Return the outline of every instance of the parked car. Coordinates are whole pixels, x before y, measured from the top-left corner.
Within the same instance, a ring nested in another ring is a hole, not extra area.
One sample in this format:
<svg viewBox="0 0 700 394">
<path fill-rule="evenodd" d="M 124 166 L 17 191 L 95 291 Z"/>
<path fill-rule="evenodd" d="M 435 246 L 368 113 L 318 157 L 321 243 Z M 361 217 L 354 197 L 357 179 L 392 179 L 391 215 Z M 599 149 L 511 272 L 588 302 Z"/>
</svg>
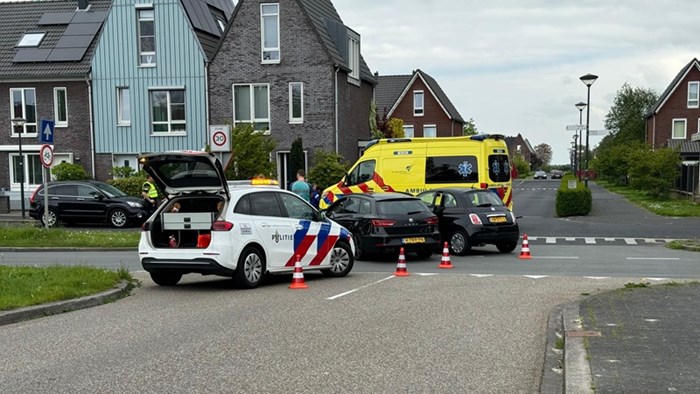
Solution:
<svg viewBox="0 0 700 394">
<path fill-rule="evenodd" d="M 342 277 L 350 272 L 354 264 L 352 235 L 348 230 L 328 219 L 296 194 L 279 188 L 275 181 L 260 179 L 227 182 L 221 163 L 212 153 L 189 151 L 147 154 L 138 158 L 145 171 L 151 175 L 159 191 L 169 197 L 143 225 L 138 250 L 141 263 L 156 284 L 163 286 L 175 286 L 184 274 L 193 273 L 231 277 L 239 288 L 254 288 L 260 284 L 265 275 L 277 273 L 293 273 L 297 257 L 301 263 L 304 271 L 319 271 L 329 277 Z"/>
<path fill-rule="evenodd" d="M 560 179 L 563 177 L 564 173 L 563 171 L 559 170 L 551 170 L 550 173 L 550 178 L 553 179 Z"/>
<path fill-rule="evenodd" d="M 437 226 L 438 219 L 419 199 L 411 195 L 400 193 L 389 192 L 385 193 L 374 193 L 352 194 L 331 204 L 326 211 L 328 217 L 342 225 L 352 232 L 356 247 L 356 259 L 366 259 L 369 254 L 386 251 L 398 251 L 402 246 L 406 252 L 415 252 L 421 258 L 429 257 L 433 252 L 439 248 L 440 236 Z"/>
<path fill-rule="evenodd" d="M 500 252 L 509 253 L 516 249 L 519 238 L 519 226 L 516 221 L 516 217 L 503 203 L 499 196 L 490 190 L 478 189 L 445 188 L 429 190 L 418 195 L 428 208 L 435 212 L 439 220 L 439 230 L 442 235 L 443 242 L 448 242 L 450 253 L 457 255 L 466 255 L 472 246 L 479 246 L 485 244 L 494 244 Z"/>
<path fill-rule="evenodd" d="M 534 174 L 534 179 L 547 179 L 547 173 L 544 171 L 536 171 Z"/>
<path fill-rule="evenodd" d="M 87 180 L 85 181 L 60 181 L 48 183 L 48 213 L 45 221 L 44 194 L 44 185 L 40 185 L 34 192 L 29 200 L 30 204 L 29 216 L 41 221 L 42 225 L 55 226 L 61 222 L 66 224 L 81 223 L 105 223 L 117 228 L 121 228 L 131 224 L 140 225 L 146 218 L 147 214 L 144 207 L 142 198 L 129 196 L 125 193 L 112 185 L 97 181 Z"/>
</svg>

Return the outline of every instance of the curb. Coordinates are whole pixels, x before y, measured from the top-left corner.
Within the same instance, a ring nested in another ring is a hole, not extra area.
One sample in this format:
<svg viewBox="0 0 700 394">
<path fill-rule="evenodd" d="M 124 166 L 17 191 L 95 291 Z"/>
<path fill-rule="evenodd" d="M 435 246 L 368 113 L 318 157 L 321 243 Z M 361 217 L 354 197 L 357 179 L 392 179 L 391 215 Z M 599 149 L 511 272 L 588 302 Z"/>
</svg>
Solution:
<svg viewBox="0 0 700 394">
<path fill-rule="evenodd" d="M 540 389 L 540 394 L 563 393 L 564 382 L 563 357 L 563 349 L 557 349 L 557 340 L 563 338 L 563 323 L 562 318 L 564 305 L 559 305 L 552 310 L 549 315 L 546 331 L 546 342 L 543 367 Z"/>
<path fill-rule="evenodd" d="M 26 320 L 87 308 L 104 304 L 118 298 L 124 297 L 130 293 L 131 287 L 128 281 L 123 281 L 118 284 L 116 288 L 99 293 L 75 299 L 60 301 L 52 303 L 21 308 L 14 310 L 0 312 L 0 326 L 15 323 Z"/>
</svg>

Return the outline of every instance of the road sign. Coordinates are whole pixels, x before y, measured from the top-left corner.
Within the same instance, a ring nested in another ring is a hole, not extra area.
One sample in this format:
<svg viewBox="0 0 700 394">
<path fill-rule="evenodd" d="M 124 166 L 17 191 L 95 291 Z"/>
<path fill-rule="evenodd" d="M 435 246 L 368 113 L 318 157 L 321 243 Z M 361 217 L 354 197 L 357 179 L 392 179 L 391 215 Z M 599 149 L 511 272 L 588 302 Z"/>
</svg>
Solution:
<svg viewBox="0 0 700 394">
<path fill-rule="evenodd" d="M 603 129 L 599 130 L 589 130 L 588 134 L 590 135 L 588 136 L 604 136 L 608 134 L 609 132 L 610 131 L 606 129 Z"/>
<path fill-rule="evenodd" d="M 53 162 L 53 158 L 54 158 L 52 146 L 47 144 L 45 144 L 41 146 L 40 151 L 40 157 L 42 165 L 46 168 L 50 168 Z"/>
<path fill-rule="evenodd" d="M 212 152 L 231 152 L 230 131 L 230 127 L 227 125 L 212 125 L 209 129 L 211 138 L 210 143 L 210 147 Z"/>
<path fill-rule="evenodd" d="M 566 128 L 567 131 L 573 131 L 584 130 L 586 129 L 586 125 L 567 125 Z"/>
<path fill-rule="evenodd" d="M 54 129 L 55 124 L 53 120 L 42 119 L 40 124 L 40 128 L 41 132 L 39 134 L 41 144 L 54 144 L 54 133 L 55 127 Z"/>
</svg>

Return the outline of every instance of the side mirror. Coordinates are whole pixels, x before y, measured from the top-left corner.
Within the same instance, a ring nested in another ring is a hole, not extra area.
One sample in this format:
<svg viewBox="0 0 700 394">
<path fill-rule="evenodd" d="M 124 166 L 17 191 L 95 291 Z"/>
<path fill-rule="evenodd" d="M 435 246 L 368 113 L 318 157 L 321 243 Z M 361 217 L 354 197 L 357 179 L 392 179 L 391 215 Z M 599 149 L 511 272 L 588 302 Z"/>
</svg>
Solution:
<svg viewBox="0 0 700 394">
<path fill-rule="evenodd" d="M 324 221 L 326 218 L 326 216 L 323 211 L 316 211 L 316 221 Z"/>
</svg>

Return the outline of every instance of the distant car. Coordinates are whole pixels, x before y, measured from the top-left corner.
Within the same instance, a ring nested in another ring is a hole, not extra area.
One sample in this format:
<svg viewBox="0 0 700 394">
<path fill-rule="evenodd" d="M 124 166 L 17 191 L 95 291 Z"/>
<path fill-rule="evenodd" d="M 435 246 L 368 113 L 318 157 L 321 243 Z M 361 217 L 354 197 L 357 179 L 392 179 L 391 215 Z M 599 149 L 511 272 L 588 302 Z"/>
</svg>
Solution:
<svg viewBox="0 0 700 394">
<path fill-rule="evenodd" d="M 45 221 L 44 194 L 44 186 L 40 185 L 30 197 L 30 205 L 29 216 L 41 221 L 42 225 L 55 226 L 61 222 L 68 224 L 77 223 L 105 223 L 117 228 L 121 228 L 131 224 L 140 225 L 147 217 L 142 198 L 129 196 L 124 192 L 109 184 L 97 181 L 88 180 L 84 181 L 61 181 L 48 183 L 48 213 Z"/>
<path fill-rule="evenodd" d="M 442 188 L 425 191 L 417 196 L 438 216 L 439 228 L 443 242 L 448 242 L 450 253 L 456 255 L 464 255 L 468 253 L 472 246 L 479 246 L 483 244 L 494 244 L 501 253 L 510 253 L 516 248 L 519 237 L 519 226 L 516 221 L 516 217 L 504 204 L 497 194 L 489 190 L 479 189 Z"/>
<path fill-rule="evenodd" d="M 385 192 L 387 193 L 374 193 L 352 194 L 334 202 L 326 211 L 328 217 L 342 225 L 352 232 L 356 248 L 356 259 L 366 259 L 369 254 L 386 251 L 398 252 L 399 248 L 403 247 L 406 252 L 416 252 L 420 258 L 429 257 L 439 246 L 441 239 L 438 229 L 438 218 L 416 197 L 401 193 Z"/>
<path fill-rule="evenodd" d="M 534 175 L 534 179 L 547 179 L 547 173 L 544 171 L 536 171 Z"/>
<path fill-rule="evenodd" d="M 560 179 L 563 177 L 564 173 L 563 171 L 559 170 L 551 170 L 550 173 L 550 178 L 553 179 Z"/>
</svg>

